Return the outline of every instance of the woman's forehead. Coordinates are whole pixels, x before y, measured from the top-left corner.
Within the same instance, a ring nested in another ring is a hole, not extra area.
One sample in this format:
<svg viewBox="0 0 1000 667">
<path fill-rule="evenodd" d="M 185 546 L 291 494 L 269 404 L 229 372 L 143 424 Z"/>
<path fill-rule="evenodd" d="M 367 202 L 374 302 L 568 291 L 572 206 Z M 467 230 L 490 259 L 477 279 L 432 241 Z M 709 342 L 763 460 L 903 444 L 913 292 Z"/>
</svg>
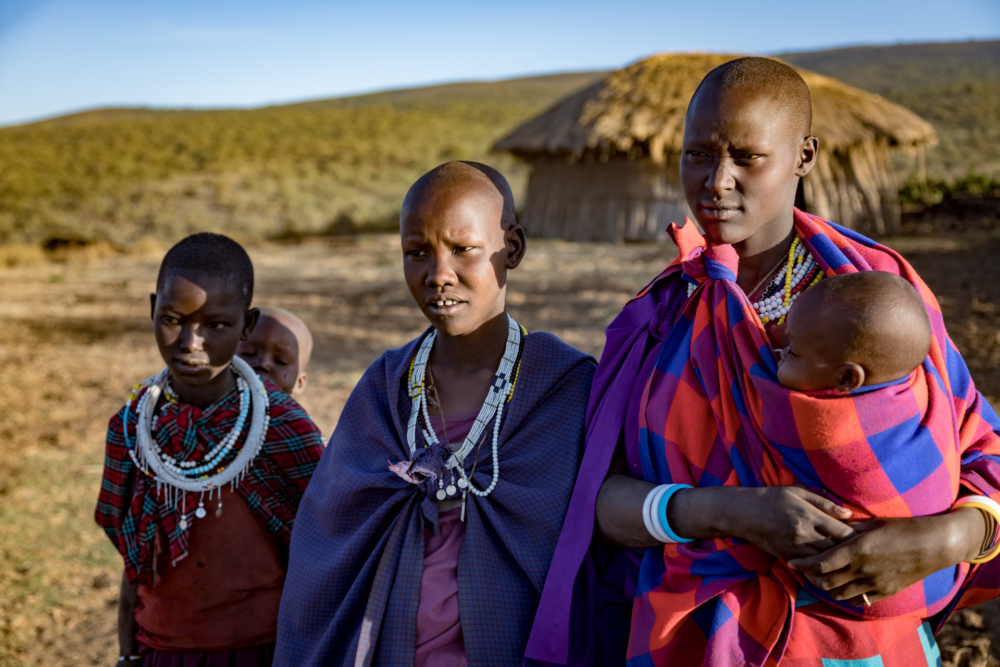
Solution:
<svg viewBox="0 0 1000 667">
<path fill-rule="evenodd" d="M 692 103 L 685 127 L 685 143 L 695 142 L 720 143 L 737 145 L 744 144 L 771 145 L 798 140 L 795 123 L 791 122 L 791 110 L 775 97 L 765 94 L 734 92 L 700 95 Z"/>
</svg>

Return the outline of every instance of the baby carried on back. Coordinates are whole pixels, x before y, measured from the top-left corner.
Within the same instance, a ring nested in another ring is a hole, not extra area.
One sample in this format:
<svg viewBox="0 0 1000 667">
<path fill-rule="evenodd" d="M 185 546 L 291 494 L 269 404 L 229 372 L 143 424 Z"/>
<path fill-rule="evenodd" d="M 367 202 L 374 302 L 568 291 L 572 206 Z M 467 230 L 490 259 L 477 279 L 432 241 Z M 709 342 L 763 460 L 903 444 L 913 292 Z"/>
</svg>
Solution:
<svg viewBox="0 0 1000 667">
<path fill-rule="evenodd" d="M 694 291 L 662 345 L 640 415 L 640 455 L 645 479 L 655 483 L 749 487 L 803 485 L 852 510 L 851 522 L 876 517 L 924 516 L 948 511 L 958 498 L 962 452 L 974 440 L 959 431 L 965 370 L 951 367 L 957 355 L 946 335 L 937 301 L 908 264 L 891 250 L 856 238 L 847 231 L 800 217 L 795 224 L 801 238 L 827 276 L 877 270 L 900 275 L 870 282 L 895 292 L 896 305 L 908 290 L 930 317 L 917 317 L 897 345 L 897 359 L 878 363 L 908 366 L 891 381 L 866 376 L 862 365 L 846 359 L 819 359 L 824 355 L 877 354 L 872 345 L 859 348 L 846 323 L 820 321 L 836 311 L 846 318 L 858 315 L 820 304 L 860 285 L 815 291 L 810 315 L 800 318 L 812 333 L 825 327 L 838 329 L 843 345 L 811 346 L 804 326 L 792 332 L 792 350 L 781 359 L 781 373 L 769 338 L 745 293 L 735 284 L 738 256 L 731 246 L 708 246 L 692 225 L 671 230 L 681 250 L 677 262 Z M 758 547 L 734 538 L 665 545 L 661 564 L 651 569 L 644 560 L 638 596 L 646 598 L 635 613 L 656 615 L 668 635 L 693 615 L 703 614 L 712 600 L 737 615 L 751 612 L 762 629 L 788 627 L 796 606 L 818 599 L 862 618 L 930 617 L 950 604 L 969 571 L 967 563 L 943 570 L 867 608 L 838 601 Z"/>
</svg>

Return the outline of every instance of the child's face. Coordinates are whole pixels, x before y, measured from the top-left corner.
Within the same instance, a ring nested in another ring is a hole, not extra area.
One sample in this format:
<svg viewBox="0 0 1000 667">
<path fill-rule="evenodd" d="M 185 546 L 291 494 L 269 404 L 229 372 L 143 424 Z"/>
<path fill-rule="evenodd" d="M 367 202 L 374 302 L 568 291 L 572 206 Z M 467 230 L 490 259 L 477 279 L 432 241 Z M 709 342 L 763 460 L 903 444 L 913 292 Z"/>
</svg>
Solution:
<svg viewBox="0 0 1000 667">
<path fill-rule="evenodd" d="M 202 403 L 215 401 L 229 389 L 229 380 L 223 375 L 236 352 L 241 339 L 246 336 L 257 317 L 256 309 L 247 311 L 243 298 L 223 277 L 209 274 L 175 272 L 166 279 L 159 292 L 151 296 L 154 333 L 160 353 L 172 376 L 175 388 L 183 400 Z"/>
<path fill-rule="evenodd" d="M 521 229 L 515 224 L 505 231 L 501 224 L 503 202 L 498 193 L 487 191 L 491 184 L 472 181 L 450 186 L 430 187 L 405 207 L 401 216 L 401 239 L 404 256 L 404 275 L 411 294 L 426 317 L 439 332 L 453 337 L 473 332 L 505 311 L 506 270 L 517 266 L 523 253 L 523 234 L 518 241 L 516 231 Z"/>
<path fill-rule="evenodd" d="M 239 346 L 239 354 L 260 375 L 267 378 L 288 394 L 300 394 L 305 386 L 306 376 L 304 369 L 300 371 L 300 342 L 291 328 L 270 315 L 262 314 L 253 330 Z"/>
<path fill-rule="evenodd" d="M 843 362 L 836 353 L 835 326 L 815 308 L 811 308 L 804 301 L 806 294 L 790 309 L 786 321 L 787 346 L 778 353 L 778 380 L 783 386 L 799 391 L 812 391 L 834 389 L 847 391 L 858 388 L 864 382 L 864 374 L 856 364 Z"/>
<path fill-rule="evenodd" d="M 712 241 L 717 243 L 736 244 L 748 239 L 762 229 L 790 220 L 799 179 L 810 171 L 815 157 L 815 139 L 799 137 L 788 112 L 776 101 L 767 95 L 743 92 L 702 89 L 694 100 L 687 116 L 680 167 L 681 178 L 688 203 L 696 219 Z"/>
</svg>

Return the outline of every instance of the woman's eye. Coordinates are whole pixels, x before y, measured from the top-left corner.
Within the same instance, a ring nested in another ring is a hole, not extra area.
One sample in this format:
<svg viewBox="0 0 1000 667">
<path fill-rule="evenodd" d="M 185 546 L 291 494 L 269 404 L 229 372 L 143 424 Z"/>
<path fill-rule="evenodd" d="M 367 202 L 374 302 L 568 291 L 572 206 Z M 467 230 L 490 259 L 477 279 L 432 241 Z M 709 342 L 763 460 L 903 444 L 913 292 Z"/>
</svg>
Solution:
<svg viewBox="0 0 1000 667">
<path fill-rule="evenodd" d="M 460 247 L 456 248 L 456 252 L 462 253 L 467 252 L 469 252 L 474 250 L 477 248 L 474 246 L 467 246 L 463 247 Z"/>
<path fill-rule="evenodd" d="M 178 319 L 168 316 L 164 316 L 160 319 L 166 324 L 171 325 L 175 325 L 179 323 Z"/>
<path fill-rule="evenodd" d="M 211 329 L 219 329 L 229 327 L 230 325 L 229 323 L 221 322 L 211 322 L 206 326 Z"/>
<path fill-rule="evenodd" d="M 405 255 L 409 257 L 418 258 L 424 257 L 427 254 L 422 251 L 416 250 L 406 251 Z"/>
</svg>

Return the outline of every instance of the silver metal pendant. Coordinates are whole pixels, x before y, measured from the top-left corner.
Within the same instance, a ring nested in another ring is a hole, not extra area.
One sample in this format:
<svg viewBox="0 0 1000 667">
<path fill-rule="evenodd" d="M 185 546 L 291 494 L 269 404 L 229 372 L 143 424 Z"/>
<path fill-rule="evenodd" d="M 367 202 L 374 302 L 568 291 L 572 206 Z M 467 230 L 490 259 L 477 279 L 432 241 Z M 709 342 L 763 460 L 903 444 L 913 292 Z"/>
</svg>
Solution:
<svg viewBox="0 0 1000 667">
<path fill-rule="evenodd" d="M 436 496 L 438 500 L 444 500 L 447 498 L 447 494 L 444 489 L 440 489 L 436 492 Z"/>
<path fill-rule="evenodd" d="M 182 518 L 179 523 L 178 526 L 181 531 L 186 530 L 188 525 L 186 519 Z"/>
<path fill-rule="evenodd" d="M 453 496 L 457 493 L 457 489 L 454 485 L 450 484 L 447 488 L 446 491 L 448 496 Z"/>
<path fill-rule="evenodd" d="M 206 510 L 202 507 L 198 507 L 195 511 L 195 516 L 200 519 L 205 517 L 207 514 Z"/>
<path fill-rule="evenodd" d="M 215 512 L 216 517 L 221 517 L 222 515 L 222 508 L 221 504 L 220 504 L 217 509 L 216 514 Z"/>
<path fill-rule="evenodd" d="M 468 486 L 468 482 L 466 479 L 462 478 L 463 479 L 459 479 L 457 484 L 459 488 L 465 490 Z"/>
</svg>

